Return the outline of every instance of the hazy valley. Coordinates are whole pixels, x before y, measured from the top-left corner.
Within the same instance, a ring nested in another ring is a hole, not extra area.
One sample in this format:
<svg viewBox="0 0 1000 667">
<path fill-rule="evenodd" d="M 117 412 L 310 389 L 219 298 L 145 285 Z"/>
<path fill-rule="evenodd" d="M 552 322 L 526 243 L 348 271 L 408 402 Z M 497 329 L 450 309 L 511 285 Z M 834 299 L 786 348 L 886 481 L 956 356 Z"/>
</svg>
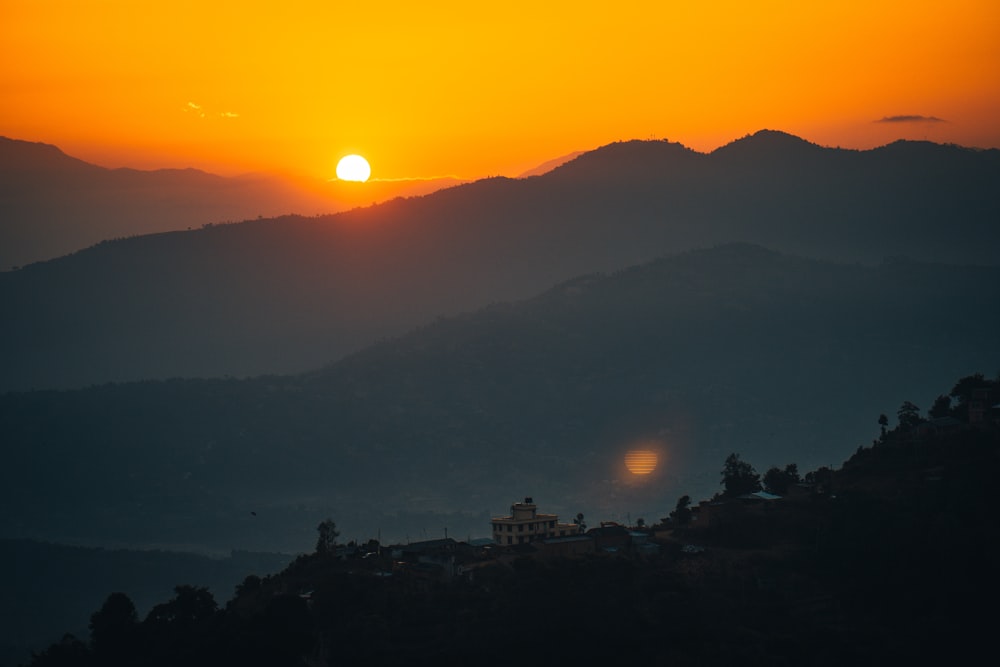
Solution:
<svg viewBox="0 0 1000 667">
<path fill-rule="evenodd" d="M 2 533 L 10 536 L 158 545 L 195 543 L 216 549 L 294 550 L 307 546 L 316 521 L 333 514 L 347 533 L 376 527 L 386 536 L 476 534 L 512 498 L 530 491 L 567 516 L 583 510 L 604 516 L 654 512 L 677 492 L 708 494 L 717 486 L 718 463 L 731 451 L 747 452 L 769 465 L 796 462 L 814 467 L 835 462 L 847 446 L 866 444 L 876 416 L 870 406 L 895 406 L 905 399 L 926 407 L 947 379 L 998 365 L 994 333 L 1000 323 L 1000 267 L 952 267 L 899 260 L 872 267 L 802 259 L 744 244 L 676 255 L 613 274 L 583 276 L 529 300 L 444 319 L 305 375 L 237 379 L 175 380 L 97 386 L 82 390 L 11 393 L 0 397 L 0 416 L 9 458 L 2 483 L 5 505 L 23 508 L 3 520 Z M 634 485 L 620 467 L 624 450 L 643 440 L 660 443 L 667 459 L 656 477 Z"/>
</svg>

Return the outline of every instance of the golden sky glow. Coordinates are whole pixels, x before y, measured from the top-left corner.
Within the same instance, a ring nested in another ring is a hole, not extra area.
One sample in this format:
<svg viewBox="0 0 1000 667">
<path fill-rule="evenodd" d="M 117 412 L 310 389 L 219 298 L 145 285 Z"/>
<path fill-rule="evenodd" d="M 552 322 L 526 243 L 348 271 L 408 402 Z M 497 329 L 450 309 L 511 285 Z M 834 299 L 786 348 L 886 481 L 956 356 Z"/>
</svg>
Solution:
<svg viewBox="0 0 1000 667">
<path fill-rule="evenodd" d="M 629 138 L 668 138 L 705 151 L 762 128 L 786 130 L 820 144 L 866 148 L 904 137 L 1000 148 L 1000 3 L 995 0 L 794 2 L 741 0 L 632 2 L 396 2 L 173 0 L 0 0 L 0 135 L 55 144 L 71 154 L 105 166 L 192 166 L 226 174 L 250 171 L 283 171 L 314 179 L 332 178 L 338 158 L 353 152 L 367 157 L 377 178 L 514 175 L 559 155 Z M 914 116 L 942 120 L 875 121 Z"/>
</svg>

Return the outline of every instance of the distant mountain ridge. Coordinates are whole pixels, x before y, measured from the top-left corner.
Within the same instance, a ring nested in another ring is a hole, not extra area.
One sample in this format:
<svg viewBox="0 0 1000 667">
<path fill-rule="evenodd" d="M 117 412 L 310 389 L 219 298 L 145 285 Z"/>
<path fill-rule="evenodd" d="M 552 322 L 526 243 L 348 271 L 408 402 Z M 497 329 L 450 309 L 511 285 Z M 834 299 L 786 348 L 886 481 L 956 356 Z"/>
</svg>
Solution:
<svg viewBox="0 0 1000 667">
<path fill-rule="evenodd" d="M 525 178 L 542 175 L 547 173 L 573 159 L 585 153 L 585 151 L 577 151 L 555 158 L 548 160 L 537 166 L 521 173 L 516 177 L 520 178 Z"/>
<path fill-rule="evenodd" d="M 126 168 L 108 169 L 68 156 L 55 146 L 0 137 L 0 268 L 5 269 L 71 253 L 104 240 L 193 227 L 205 224 L 298 212 L 328 212 L 334 208 L 331 199 L 296 189 L 273 177 L 258 175 L 224 177 L 193 169 L 165 169 L 146 171 Z"/>
<path fill-rule="evenodd" d="M 28 142 L 0 136 L 0 169 L 6 178 L 14 177 L 18 172 L 30 171 L 34 172 L 83 171 L 96 173 L 104 169 L 67 155 L 56 146 L 39 142 Z"/>
<path fill-rule="evenodd" d="M 1000 150 L 979 151 L 919 142 L 901 142 L 870 151 L 828 150 L 779 132 L 760 132 L 707 155 L 664 141 L 615 143 L 584 154 L 544 175 L 525 179 L 490 178 L 415 197 L 315 218 L 289 216 L 108 242 L 67 257 L 0 274 L 0 298 L 12 323 L 0 332 L 0 361 L 6 369 L 0 389 L 81 386 L 96 382 L 184 376 L 247 375 L 303 371 L 339 358 L 382 337 L 399 334 L 441 315 L 473 309 L 491 302 L 525 298 L 564 280 L 596 271 L 613 271 L 681 250 L 731 242 L 757 243 L 783 252 L 842 261 L 876 262 L 889 255 L 960 264 L 995 264 L 1000 238 Z"/>
<path fill-rule="evenodd" d="M 108 169 L 68 155 L 54 145 L 0 137 L 0 271 L 73 253 L 97 243 L 121 237 L 189 229 L 200 225 L 290 214 L 326 214 L 401 197 L 419 196 L 471 181 L 451 176 L 431 178 L 373 179 L 362 185 L 332 180 L 297 186 L 278 177 L 258 174 L 224 177 L 193 168 L 143 170 L 127 168 Z M 543 174 L 581 153 L 576 152 L 548 161 L 517 177 Z"/>
</svg>

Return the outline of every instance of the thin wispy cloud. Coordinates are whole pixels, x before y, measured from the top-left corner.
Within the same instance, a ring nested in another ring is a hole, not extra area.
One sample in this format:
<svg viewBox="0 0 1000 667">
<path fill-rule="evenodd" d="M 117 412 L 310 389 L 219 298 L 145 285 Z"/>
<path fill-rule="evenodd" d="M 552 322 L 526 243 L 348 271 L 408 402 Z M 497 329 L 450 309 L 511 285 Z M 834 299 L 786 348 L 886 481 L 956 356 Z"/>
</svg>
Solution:
<svg viewBox="0 0 1000 667">
<path fill-rule="evenodd" d="M 184 108 L 184 112 L 194 114 L 201 118 L 205 118 L 209 116 L 202 105 L 189 101 Z M 223 111 L 225 112 L 212 113 L 212 117 L 217 117 L 225 119 L 234 119 L 239 117 L 239 114 L 231 111 Z"/>
<path fill-rule="evenodd" d="M 873 122 L 880 123 L 935 123 L 948 122 L 943 119 L 934 116 L 912 115 L 895 115 L 893 116 L 886 116 Z"/>
</svg>

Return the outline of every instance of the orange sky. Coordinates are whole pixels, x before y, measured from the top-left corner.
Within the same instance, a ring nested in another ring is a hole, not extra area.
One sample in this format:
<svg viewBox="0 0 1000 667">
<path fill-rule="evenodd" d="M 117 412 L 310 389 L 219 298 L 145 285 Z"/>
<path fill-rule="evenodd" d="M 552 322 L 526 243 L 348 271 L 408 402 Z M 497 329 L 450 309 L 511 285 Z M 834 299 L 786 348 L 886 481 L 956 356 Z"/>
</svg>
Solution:
<svg viewBox="0 0 1000 667">
<path fill-rule="evenodd" d="M 72 155 L 106 166 L 192 166 L 226 174 L 263 170 L 289 172 L 316 179 L 332 178 L 337 158 L 353 151 L 369 158 L 375 178 L 514 175 L 561 154 L 631 138 L 668 138 L 705 151 L 762 128 L 781 129 L 821 144 L 866 148 L 904 137 L 1000 148 L 1000 4 L 997 0 L 788 2 L 739 0 L 631 2 L 394 2 L 175 0 L 0 0 L 0 135 L 56 144 Z M 895 115 L 933 117 L 941 121 L 874 122 Z"/>
</svg>

